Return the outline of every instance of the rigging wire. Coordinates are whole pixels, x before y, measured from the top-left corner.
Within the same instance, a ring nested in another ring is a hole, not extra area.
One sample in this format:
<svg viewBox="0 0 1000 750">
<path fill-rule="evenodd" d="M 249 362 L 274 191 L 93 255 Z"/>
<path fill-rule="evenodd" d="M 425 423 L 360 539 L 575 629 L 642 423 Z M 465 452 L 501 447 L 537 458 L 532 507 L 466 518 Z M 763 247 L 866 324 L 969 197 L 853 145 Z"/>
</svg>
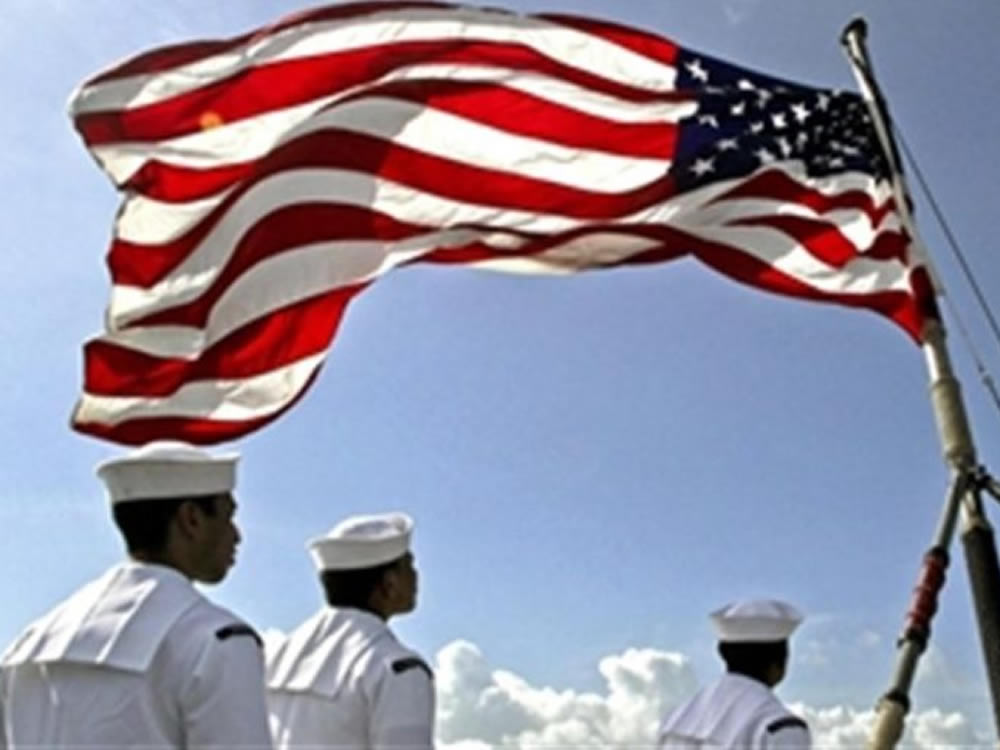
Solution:
<svg viewBox="0 0 1000 750">
<path fill-rule="evenodd" d="M 995 343 L 1000 349 L 1000 327 L 956 239 L 924 177 L 915 157 L 898 127 L 894 126 L 895 135 L 902 146 L 906 160 L 912 168 L 951 250 L 961 269 L 965 279 L 973 291 L 974 296 L 989 325 Z M 1000 394 L 995 381 L 986 367 L 969 331 L 948 294 L 944 294 L 945 303 L 957 325 L 962 338 L 969 353 L 975 364 L 977 371 L 995 406 L 1000 414 Z"/>
</svg>

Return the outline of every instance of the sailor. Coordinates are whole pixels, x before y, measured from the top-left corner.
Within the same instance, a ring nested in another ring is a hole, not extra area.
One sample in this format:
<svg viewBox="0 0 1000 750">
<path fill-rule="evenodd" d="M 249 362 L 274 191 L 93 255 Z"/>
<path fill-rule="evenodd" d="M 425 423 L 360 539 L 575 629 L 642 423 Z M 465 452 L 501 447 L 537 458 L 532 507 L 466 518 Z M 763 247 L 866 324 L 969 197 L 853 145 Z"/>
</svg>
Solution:
<svg viewBox="0 0 1000 750">
<path fill-rule="evenodd" d="M 413 521 L 402 512 L 349 517 L 307 544 L 325 594 L 326 604 L 269 652 L 267 659 L 267 683 L 271 725 L 276 748 L 336 747 L 340 750 L 400 748 L 415 750 L 433 747 L 434 698 L 433 675 L 423 658 L 399 642 L 386 624 L 391 617 L 412 611 L 416 605 L 417 577 L 410 545 Z"/>
<path fill-rule="evenodd" d="M 810 747 L 810 733 L 804 721 L 790 712 L 771 691 L 785 676 L 788 654 L 788 640 L 803 616 L 790 605 L 775 600 L 754 600 L 733 603 L 710 614 L 718 636 L 718 650 L 728 670 L 719 680 L 703 689 L 668 715 L 662 723 L 659 735 L 659 748 L 673 750 L 701 748 L 752 750 L 766 750 L 776 748 L 806 750 Z"/>
<path fill-rule="evenodd" d="M 233 495 L 237 455 L 215 457 L 193 446 L 170 441 L 154 443 L 99 465 L 97 472 L 106 485 L 113 517 L 127 547 L 127 559 L 86 585 L 27 628 L 0 658 L 0 706 L 3 712 L 0 748 L 271 748 L 263 680 L 263 656 L 257 635 L 247 624 L 223 608 L 214 605 L 195 589 L 193 582 L 219 583 L 233 564 L 240 536 L 233 520 L 236 503 Z"/>
</svg>

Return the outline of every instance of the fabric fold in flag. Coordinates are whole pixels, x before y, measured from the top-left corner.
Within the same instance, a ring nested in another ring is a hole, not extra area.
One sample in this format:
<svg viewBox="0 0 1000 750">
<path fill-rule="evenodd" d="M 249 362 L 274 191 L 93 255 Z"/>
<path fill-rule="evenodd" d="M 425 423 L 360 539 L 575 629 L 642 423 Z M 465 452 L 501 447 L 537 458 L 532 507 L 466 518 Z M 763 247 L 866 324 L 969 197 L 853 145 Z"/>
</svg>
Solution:
<svg viewBox="0 0 1000 750">
<path fill-rule="evenodd" d="M 124 196 L 108 256 L 112 285 L 105 332 L 85 345 L 83 394 L 71 421 L 78 431 L 125 444 L 166 437 L 204 444 L 234 439 L 268 423 L 296 403 L 318 375 L 350 299 L 393 267 L 416 262 L 469 265 L 496 271 L 558 274 L 691 257 L 736 281 L 775 293 L 875 310 L 919 342 L 922 320 L 935 309 L 931 285 L 895 208 L 889 175 L 864 103 L 858 95 L 788 82 L 688 50 L 653 33 L 605 21 L 418 2 L 344 4 L 310 10 L 233 39 L 186 43 L 143 53 L 84 82 L 71 98 L 70 114 L 88 149 Z"/>
</svg>

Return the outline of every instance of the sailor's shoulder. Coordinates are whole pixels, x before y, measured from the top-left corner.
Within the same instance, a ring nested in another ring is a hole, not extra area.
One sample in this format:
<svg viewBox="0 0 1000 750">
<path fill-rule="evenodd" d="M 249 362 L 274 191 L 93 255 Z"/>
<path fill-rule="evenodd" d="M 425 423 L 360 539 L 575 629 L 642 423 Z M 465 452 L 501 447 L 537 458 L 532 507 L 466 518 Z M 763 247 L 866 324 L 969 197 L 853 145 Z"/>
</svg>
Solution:
<svg viewBox="0 0 1000 750">
<path fill-rule="evenodd" d="M 243 619 L 229 610 L 214 603 L 201 595 L 198 600 L 182 615 L 171 629 L 170 636 L 173 641 L 183 640 L 190 641 L 199 646 L 237 642 L 249 637 L 259 648 L 264 644 L 261 637 L 253 627 Z"/>
<path fill-rule="evenodd" d="M 433 670 L 425 659 L 417 652 L 401 643 L 393 637 L 380 639 L 372 644 L 374 659 L 389 677 L 402 675 L 413 672 L 425 675 L 433 681 L 434 675 Z"/>
</svg>

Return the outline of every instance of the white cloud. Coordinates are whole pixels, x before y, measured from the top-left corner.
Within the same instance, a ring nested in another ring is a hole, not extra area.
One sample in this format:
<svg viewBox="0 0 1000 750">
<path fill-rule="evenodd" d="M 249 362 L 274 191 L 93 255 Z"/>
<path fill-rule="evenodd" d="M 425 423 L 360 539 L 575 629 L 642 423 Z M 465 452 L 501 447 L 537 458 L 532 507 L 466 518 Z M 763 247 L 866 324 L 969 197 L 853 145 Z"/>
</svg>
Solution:
<svg viewBox="0 0 1000 750">
<path fill-rule="evenodd" d="M 695 691 L 696 685 L 689 658 L 679 653 L 635 648 L 603 658 L 597 666 L 606 684 L 601 694 L 534 685 L 510 671 L 492 668 L 476 644 L 456 640 L 438 651 L 436 663 L 439 708 L 437 732 L 442 750 L 484 750 L 502 745 L 505 750 L 578 747 L 650 747 L 655 745 L 656 728 L 664 712 Z M 800 703 L 789 706 L 811 725 L 814 747 L 826 750 L 854 750 L 865 747 L 875 715 L 874 710 L 861 710 L 848 706 L 811 707 Z M 977 735 L 966 715 L 932 708 L 911 714 L 901 746 L 911 750 L 939 750 L 944 747 L 993 747 L 985 735 Z"/>
<path fill-rule="evenodd" d="M 812 730 L 814 747 L 821 747 L 825 750 L 852 750 L 867 746 L 868 735 L 875 719 L 875 710 L 859 710 L 842 706 L 823 708 L 814 708 L 794 703 L 791 708 L 805 719 Z M 914 713 L 908 718 L 906 731 L 899 746 L 913 749 L 954 747 L 971 748 L 993 746 L 983 737 L 977 735 L 967 718 L 958 712 L 945 712 L 933 708 Z"/>
<path fill-rule="evenodd" d="M 965 717 L 957 712 L 945 713 L 934 708 L 919 713 L 912 717 L 909 728 L 915 744 L 920 747 L 967 747 L 979 745 L 992 748 L 993 743 L 987 741 L 986 736 L 977 735 Z"/>
<path fill-rule="evenodd" d="M 512 672 L 491 669 L 477 646 L 465 641 L 454 641 L 439 651 L 436 662 L 439 708 L 437 734 L 449 750 L 471 750 L 470 741 L 514 747 L 537 746 L 615 745 L 649 741 L 664 710 L 694 690 L 695 680 L 688 659 L 680 654 L 646 649 L 629 649 L 601 660 L 597 668 L 606 682 L 603 694 L 534 686 Z"/>
</svg>

